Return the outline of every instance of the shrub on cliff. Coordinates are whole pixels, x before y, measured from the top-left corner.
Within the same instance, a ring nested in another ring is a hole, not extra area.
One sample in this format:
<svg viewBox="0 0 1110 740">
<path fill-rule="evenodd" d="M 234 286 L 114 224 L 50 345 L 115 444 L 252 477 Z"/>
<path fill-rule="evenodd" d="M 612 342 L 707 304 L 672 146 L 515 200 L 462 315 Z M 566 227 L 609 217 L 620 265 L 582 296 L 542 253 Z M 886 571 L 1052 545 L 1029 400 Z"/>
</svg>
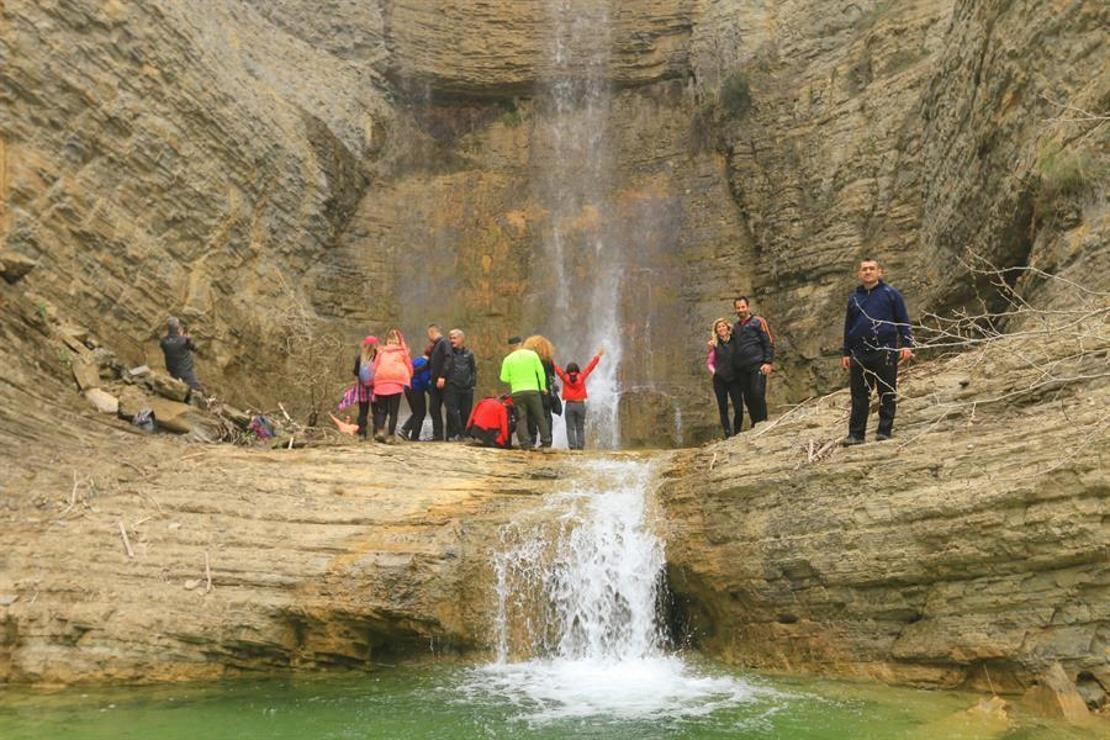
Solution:
<svg viewBox="0 0 1110 740">
<path fill-rule="evenodd" d="M 723 111 L 730 117 L 736 119 L 743 118 L 750 110 L 753 104 L 749 82 L 743 72 L 733 71 L 724 81 L 719 92 L 719 103 Z"/>
<path fill-rule="evenodd" d="M 1039 180 L 1034 204 L 1036 217 L 1041 221 L 1052 215 L 1063 202 L 1076 200 L 1092 192 L 1099 181 L 1105 177 L 1107 169 L 1085 150 L 1066 147 L 1054 138 L 1042 145 L 1034 168 Z"/>
</svg>

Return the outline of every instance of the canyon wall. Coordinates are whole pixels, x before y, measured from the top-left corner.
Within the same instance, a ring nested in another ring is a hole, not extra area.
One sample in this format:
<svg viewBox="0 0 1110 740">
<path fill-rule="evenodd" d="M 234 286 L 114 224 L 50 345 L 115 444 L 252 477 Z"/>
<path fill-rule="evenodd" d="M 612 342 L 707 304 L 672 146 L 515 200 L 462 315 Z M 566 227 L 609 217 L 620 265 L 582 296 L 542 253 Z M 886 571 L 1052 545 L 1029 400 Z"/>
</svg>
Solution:
<svg viewBox="0 0 1110 740">
<path fill-rule="evenodd" d="M 835 444 L 845 433 L 846 394 L 834 394 L 799 408 L 773 427 L 680 454 L 658 493 L 666 519 L 668 572 L 681 633 L 700 649 L 740 665 L 767 670 L 853 676 L 900 683 L 1020 694 L 1059 665 L 1093 707 L 1105 704 L 1110 681 L 1110 541 L 1107 537 L 1110 485 L 1105 459 L 1110 447 L 1105 338 L 1086 355 L 1063 358 L 1064 343 L 1009 339 L 977 352 L 921 368 L 903 381 L 894 440 L 844 449 Z M 1042 383 L 1031 381 L 1028 363 L 1056 357 L 1060 376 Z"/>
<path fill-rule="evenodd" d="M 540 103 L 552 66 L 553 2 L 471 3 L 250 1 L 107 3 L 7 3 L 1 15 L 4 43 L 0 233 L 6 247 L 43 262 L 28 280 L 45 305 L 75 316 L 141 361 L 158 361 L 154 340 L 167 313 L 181 313 L 205 347 L 201 375 L 227 395 L 260 404 L 291 397 L 288 316 L 296 315 L 348 342 L 396 323 L 418 336 L 428 320 L 466 327 L 482 363 L 481 391 L 491 391 L 505 335 L 550 330 L 552 304 L 540 287 L 551 268 L 541 246 L 553 228 L 598 236 L 628 267 L 619 292 L 623 442 L 646 445 L 690 443 L 715 433 L 700 345 L 712 318 L 729 312 L 733 295 L 750 293 L 777 335 L 780 373 L 772 380 L 771 405 L 790 403 L 834 386 L 839 316 L 859 257 L 877 255 L 918 316 L 975 301 L 977 283 L 963 264 L 1024 265 L 1096 279 L 1105 266 L 1105 126 L 1082 111 L 1104 111 L 1110 99 L 1102 34 L 1107 12 L 1094 3 L 954 1 L 753 3 L 740 0 L 612 2 L 606 12 L 609 170 L 605 201 L 557 224 L 536 182 L 555 165 L 542 135 L 553 114 Z M 596 270 L 589 263 L 573 266 L 572 289 L 586 291 Z M 572 63 L 590 29 L 577 29 L 561 52 Z"/>
</svg>

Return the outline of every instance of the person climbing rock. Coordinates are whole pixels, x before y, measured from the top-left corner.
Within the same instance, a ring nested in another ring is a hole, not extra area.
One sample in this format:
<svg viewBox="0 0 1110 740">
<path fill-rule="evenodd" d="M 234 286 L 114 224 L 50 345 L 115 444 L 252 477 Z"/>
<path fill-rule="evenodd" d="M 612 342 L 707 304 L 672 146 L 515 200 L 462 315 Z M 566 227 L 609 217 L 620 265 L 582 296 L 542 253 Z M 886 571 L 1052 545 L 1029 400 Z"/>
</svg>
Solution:
<svg viewBox="0 0 1110 740">
<path fill-rule="evenodd" d="M 861 284 L 850 294 L 845 315 L 841 366 L 850 372 L 851 406 L 848 435 L 843 442 L 844 446 L 864 443 L 871 396 L 877 390 L 879 399 L 879 422 L 876 435 L 876 441 L 891 439 L 896 408 L 897 378 L 898 367 L 912 358 L 914 341 L 907 308 L 900 292 L 882 280 L 883 270 L 878 260 L 868 258 L 859 262 L 858 277 Z"/>
<path fill-rule="evenodd" d="M 376 356 L 379 341 L 377 337 L 371 335 L 364 338 L 361 343 L 359 351 L 355 359 L 354 368 L 356 399 L 359 409 L 357 422 L 358 426 L 358 436 L 363 440 L 367 439 L 367 425 L 373 395 L 374 373 L 374 360 Z"/>
<path fill-rule="evenodd" d="M 474 389 L 477 382 L 477 364 L 473 352 L 465 346 L 465 333 L 457 328 L 448 332 L 448 339 L 451 346 L 446 373 L 446 380 L 444 394 L 447 416 L 447 426 L 446 433 L 447 439 L 461 441 L 464 437 L 464 425 L 468 422 L 473 404 Z"/>
<path fill-rule="evenodd" d="M 412 367 L 412 379 L 410 388 L 405 390 L 405 397 L 410 409 L 410 415 L 401 428 L 400 436 L 404 439 L 412 441 L 419 441 L 427 411 L 427 394 L 430 381 L 430 372 L 427 355 L 420 355 L 413 360 Z"/>
<path fill-rule="evenodd" d="M 186 383 L 191 390 L 204 391 L 202 386 L 195 376 L 193 352 L 197 351 L 189 333 L 182 326 L 178 318 L 170 315 L 167 320 L 167 335 L 160 340 L 160 346 L 163 352 L 167 372 L 173 377 Z"/>
<path fill-rule="evenodd" d="M 554 364 L 555 371 L 563 383 L 564 414 L 566 437 L 568 448 L 574 450 L 583 450 L 585 445 L 585 429 L 587 392 L 586 381 L 606 351 L 601 347 L 595 354 L 584 370 L 580 369 L 577 363 L 569 363 L 564 369 Z"/>
<path fill-rule="evenodd" d="M 737 345 L 732 357 L 735 370 L 735 381 L 738 385 L 752 426 L 767 419 L 766 384 L 768 376 L 773 372 L 774 342 L 766 320 L 750 311 L 750 302 L 746 296 L 740 296 L 733 301 L 737 320 L 732 329 L 733 340 Z M 734 433 L 740 433 L 740 423 L 734 428 Z"/>
<path fill-rule="evenodd" d="M 713 334 L 709 342 L 706 363 L 711 376 L 722 428 L 726 439 L 740 430 L 742 422 L 742 394 L 733 357 L 738 345 L 728 320 L 722 317 L 717 319 L 713 325 Z M 734 418 L 730 424 L 729 411 L 729 403 L 731 398 Z"/>
<path fill-rule="evenodd" d="M 404 391 L 411 386 L 412 363 L 408 347 L 400 330 L 392 327 L 387 333 L 385 344 L 381 346 L 374 359 L 373 416 L 374 437 L 376 441 L 393 443 L 396 429 L 401 399 Z"/>
<path fill-rule="evenodd" d="M 524 449 L 531 449 L 536 441 L 529 431 L 529 419 L 533 420 L 539 433 L 541 446 L 549 449 L 553 441 L 543 408 L 542 395 L 547 393 L 546 374 L 539 356 L 535 351 L 521 347 L 522 339 L 517 335 L 508 340 L 512 350 L 504 359 L 501 367 L 500 381 L 509 385 L 513 404 L 517 411 L 517 437 L 519 446 Z"/>
<path fill-rule="evenodd" d="M 446 373 L 451 347 L 446 337 L 444 337 L 438 325 L 430 324 L 427 329 L 427 336 L 430 343 L 428 354 L 429 358 L 430 383 L 428 391 L 429 395 L 429 411 L 431 415 L 433 431 L 432 440 L 441 441 L 445 439 L 443 409 L 446 384 Z"/>
</svg>

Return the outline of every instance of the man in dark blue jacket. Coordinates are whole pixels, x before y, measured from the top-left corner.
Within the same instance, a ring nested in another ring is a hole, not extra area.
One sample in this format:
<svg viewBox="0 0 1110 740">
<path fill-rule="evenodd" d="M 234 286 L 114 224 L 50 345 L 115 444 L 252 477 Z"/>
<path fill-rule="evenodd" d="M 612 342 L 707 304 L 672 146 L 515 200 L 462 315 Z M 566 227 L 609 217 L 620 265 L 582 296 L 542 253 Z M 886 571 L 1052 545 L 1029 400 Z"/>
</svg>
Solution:
<svg viewBox="0 0 1110 740">
<path fill-rule="evenodd" d="M 430 384 L 430 370 L 427 355 L 420 355 L 412 360 L 413 375 L 410 388 L 405 389 L 405 396 L 408 402 L 411 413 L 401 429 L 400 436 L 411 441 L 419 441 L 427 411 L 427 394 Z"/>
<path fill-rule="evenodd" d="M 773 370 L 774 344 L 766 319 L 750 312 L 749 298 L 741 296 L 734 300 L 734 309 L 738 319 L 731 333 L 737 345 L 732 355 L 734 367 L 735 382 L 739 385 L 744 404 L 747 408 L 752 426 L 767 419 L 766 394 L 766 379 Z M 738 419 L 740 409 L 736 409 Z M 735 433 L 740 431 L 738 424 Z"/>
<path fill-rule="evenodd" d="M 908 313 L 901 292 L 882 281 L 882 268 L 876 259 L 866 259 L 860 262 L 858 274 L 861 284 L 849 297 L 844 326 L 844 338 L 842 352 L 842 367 L 850 371 L 851 407 L 848 436 L 843 444 L 852 445 L 864 442 L 872 392 L 878 391 L 880 404 L 876 440 L 888 440 L 892 434 L 896 405 L 897 367 L 912 357 L 913 338 Z"/>
</svg>

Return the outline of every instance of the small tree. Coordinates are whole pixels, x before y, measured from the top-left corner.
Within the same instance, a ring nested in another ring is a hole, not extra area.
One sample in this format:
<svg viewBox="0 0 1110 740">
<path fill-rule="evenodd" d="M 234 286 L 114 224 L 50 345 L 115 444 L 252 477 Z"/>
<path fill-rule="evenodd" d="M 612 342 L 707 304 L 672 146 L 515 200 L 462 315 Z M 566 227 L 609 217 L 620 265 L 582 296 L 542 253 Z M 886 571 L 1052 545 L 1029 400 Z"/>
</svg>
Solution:
<svg viewBox="0 0 1110 740">
<path fill-rule="evenodd" d="M 279 345 L 285 354 L 284 385 L 297 397 L 289 404 L 294 413 L 303 414 L 304 422 L 309 427 L 318 425 L 321 412 L 329 405 L 338 401 L 346 384 L 344 349 L 346 344 L 339 332 L 318 316 L 305 300 L 286 285 L 284 294 L 289 297 L 276 313 L 280 335 Z"/>
</svg>

